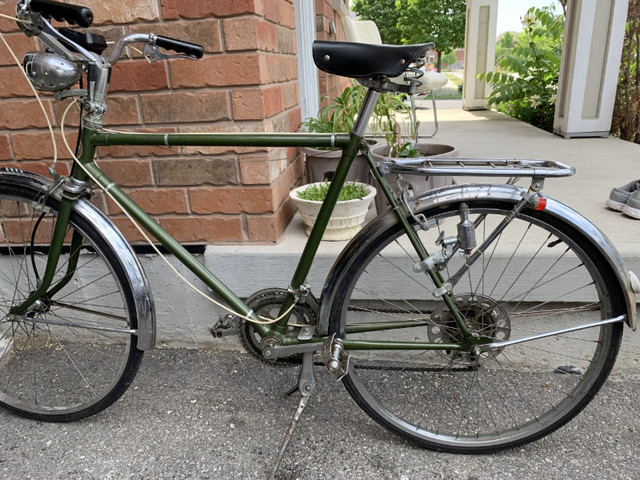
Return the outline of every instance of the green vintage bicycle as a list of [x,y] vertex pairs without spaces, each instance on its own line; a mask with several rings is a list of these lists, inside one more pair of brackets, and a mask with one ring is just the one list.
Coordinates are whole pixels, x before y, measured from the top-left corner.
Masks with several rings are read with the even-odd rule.
[[[391,82],[422,57],[432,45],[392,46],[317,41],[312,51],[316,64],[322,71],[357,79],[369,89],[352,134],[141,134],[105,131],[102,121],[111,72],[125,46],[138,43],[150,61],[176,56],[196,59],[203,55],[202,47],[166,37],[135,33],[119,39],[106,55],[104,39],[98,35],[53,28],[47,19],[54,18],[87,28],[93,18],[90,9],[43,0],[20,0],[16,9],[20,27],[28,36],[37,36],[51,51],[28,54],[23,63],[32,84],[61,98],[78,97],[83,107],[80,152],[70,175],[48,178],[17,169],[0,169],[0,404],[18,414],[44,421],[70,421],[98,413],[118,399],[134,379],[144,352],[155,347],[155,318],[151,290],[132,248],[107,217],[90,202],[92,187],[99,186],[154,238],[226,302],[231,313],[214,324],[214,334],[233,326],[246,350],[270,365],[299,365],[297,388],[302,395],[291,429],[317,385],[314,370],[321,362],[342,382],[359,406],[383,427],[422,446],[457,453],[490,452],[527,443],[554,431],[579,413],[602,387],[617,357],[624,324],[636,329],[634,278],[606,237],[590,222],[567,206],[540,193],[546,178],[571,175],[572,167],[542,160],[400,159],[375,163],[362,137],[380,92],[413,93],[417,81],[400,84]],[[110,145],[329,147],[342,149],[342,156],[321,211],[291,280],[241,300],[118,188],[94,163],[95,149]],[[391,207],[371,222],[343,249],[320,292],[311,292],[305,281],[352,160],[362,151]],[[510,182],[460,184],[425,192],[414,192],[401,181],[404,174],[518,178],[531,180],[525,189]],[[87,85],[73,88],[81,77]],[[394,174],[393,186],[385,178]]]

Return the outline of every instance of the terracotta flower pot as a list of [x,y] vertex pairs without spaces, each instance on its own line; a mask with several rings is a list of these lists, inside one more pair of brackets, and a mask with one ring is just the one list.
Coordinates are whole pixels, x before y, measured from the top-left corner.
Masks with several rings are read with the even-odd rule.
[[[452,176],[438,176],[410,175],[402,175],[404,181],[410,184],[415,194],[452,184]],[[454,146],[443,144],[419,143],[415,145],[419,150],[422,156],[431,158],[444,157],[452,158],[459,156],[459,151]],[[388,148],[386,144],[379,144],[371,148],[371,153],[377,163],[384,161],[392,160],[392,158],[387,156],[387,152]],[[381,193],[375,199],[376,210],[379,214],[389,206],[386,197]],[[397,175],[390,174],[385,176],[389,184],[393,187],[397,179]],[[374,178],[373,183],[379,191],[379,186]]]
[[[335,207],[326,230],[322,239],[331,241],[344,240],[349,240],[360,230],[364,221],[368,210],[376,194],[376,190],[372,185],[357,182],[362,185],[370,192],[364,197],[359,199],[343,201],[338,202]],[[289,195],[293,202],[295,203],[306,226],[306,233],[309,235],[318,215],[322,202],[302,199],[298,197],[297,192],[307,189],[309,185],[304,185],[291,191]]]

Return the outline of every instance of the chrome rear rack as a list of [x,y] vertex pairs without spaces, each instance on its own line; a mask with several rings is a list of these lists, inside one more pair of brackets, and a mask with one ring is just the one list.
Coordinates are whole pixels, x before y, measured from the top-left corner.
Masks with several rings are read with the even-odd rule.
[[572,176],[575,172],[574,167],[553,161],[528,159],[487,159],[465,158],[435,158],[422,157],[418,158],[407,158],[388,160],[380,163],[379,169],[382,174],[406,174],[432,176],[449,175],[453,176],[528,177],[543,178]]

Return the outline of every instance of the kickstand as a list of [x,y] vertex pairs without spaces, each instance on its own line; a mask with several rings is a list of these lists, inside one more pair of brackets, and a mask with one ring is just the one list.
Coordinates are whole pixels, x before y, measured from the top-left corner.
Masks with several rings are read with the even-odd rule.
[[308,352],[303,354],[302,366],[299,375],[297,387],[287,393],[287,397],[297,390],[301,393],[301,397],[298,406],[290,423],[277,456],[274,463],[270,474],[267,480],[274,480],[281,462],[283,458],[294,430],[298,423],[307,405],[309,399],[314,392],[316,383],[313,360],[313,352]]

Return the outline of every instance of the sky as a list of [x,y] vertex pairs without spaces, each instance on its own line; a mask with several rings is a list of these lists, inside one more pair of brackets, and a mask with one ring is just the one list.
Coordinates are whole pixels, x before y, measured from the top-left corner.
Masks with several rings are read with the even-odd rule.
[[530,7],[538,7],[548,6],[552,4],[556,4],[556,13],[561,13],[561,7],[558,1],[552,0],[499,0],[498,7],[497,33],[498,35],[506,31],[522,31],[522,26],[520,19]]

